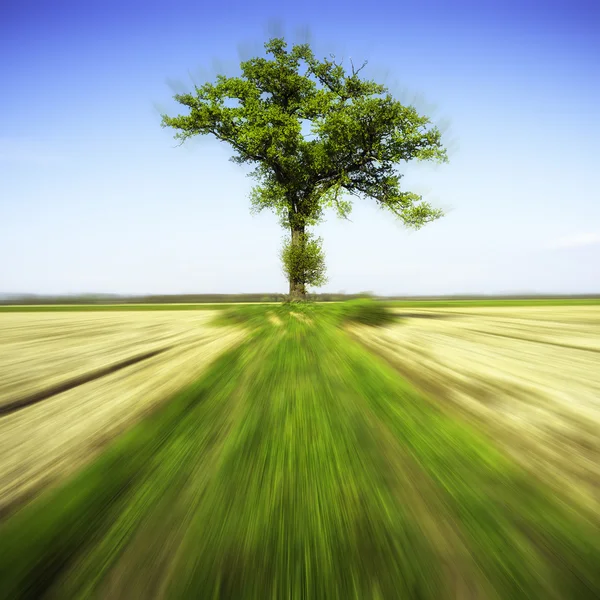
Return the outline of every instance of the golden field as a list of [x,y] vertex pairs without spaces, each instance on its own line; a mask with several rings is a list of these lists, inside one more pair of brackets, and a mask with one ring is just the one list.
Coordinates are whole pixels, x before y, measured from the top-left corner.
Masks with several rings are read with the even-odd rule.
[[[4,514],[0,513],[0,598],[369,598],[583,599],[600,597],[600,512],[598,504],[598,311],[581,307],[497,309],[405,310],[400,324],[391,319],[385,305],[363,300],[345,305],[297,304],[224,308],[217,330],[204,310],[119,311],[7,318],[4,357],[24,356],[0,407],[1,474]],[[61,393],[49,394],[45,381],[74,377],[69,361],[85,374],[148,351],[164,352]],[[245,335],[232,327],[244,327],[249,336],[204,369],[210,358]],[[23,408],[13,403],[16,392],[36,401]],[[346,335],[345,328],[363,339],[363,345]],[[28,384],[28,369],[38,377]],[[45,492],[28,501],[46,483]]]
[[61,383],[130,358],[161,350],[159,354],[72,388],[0,417],[0,512],[32,495],[47,484],[61,480],[97,455],[107,442],[126,429],[178,390],[197,378],[218,355],[241,341],[245,334],[238,329],[210,326],[214,311],[174,311],[114,312],[52,312],[0,314],[0,407]]
[[537,307],[475,307],[415,309],[397,309],[396,314],[404,316],[399,323],[379,328],[352,326],[350,330],[362,343],[388,360],[410,381],[440,403],[443,408],[458,412],[481,428],[534,476],[543,478],[559,493],[598,514],[600,510],[600,306],[541,306]]

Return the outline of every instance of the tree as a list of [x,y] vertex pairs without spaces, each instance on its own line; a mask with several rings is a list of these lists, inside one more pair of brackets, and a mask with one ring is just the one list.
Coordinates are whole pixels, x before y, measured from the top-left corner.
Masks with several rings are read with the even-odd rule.
[[326,283],[324,256],[321,246],[322,242],[320,238],[313,238],[311,234],[307,232],[302,233],[294,232],[291,239],[285,240],[281,255],[283,269],[290,282],[294,282],[296,294],[290,293],[292,300],[305,297],[306,292],[306,286],[310,285],[319,287]]
[[442,216],[442,211],[432,207],[417,194],[399,189],[401,176],[396,169],[401,162],[415,159],[448,162],[439,131],[426,116],[394,99],[386,87],[359,76],[366,63],[357,69],[351,61],[349,71],[334,59],[317,60],[308,44],[295,45],[290,51],[282,38],[275,38],[264,44],[268,57],[256,57],[241,63],[241,77],[217,76],[216,82],[195,86],[195,93],[175,95],[175,100],[188,109],[188,114],[171,117],[162,115],[162,126],[174,128],[181,143],[193,136],[210,134],[234,148],[233,163],[254,165],[251,175],[258,181],[250,194],[253,210],[273,209],[290,235],[282,254],[292,297],[304,298],[307,285],[319,285],[324,280],[323,255],[318,242],[308,237],[307,229],[321,221],[325,209],[333,208],[342,219],[349,216],[352,206],[348,196],[369,197],[396,216],[408,227],[418,228]]

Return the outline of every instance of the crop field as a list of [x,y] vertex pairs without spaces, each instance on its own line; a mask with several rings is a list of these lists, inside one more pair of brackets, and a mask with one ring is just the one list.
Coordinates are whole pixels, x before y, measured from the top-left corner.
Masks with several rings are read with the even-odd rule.
[[0,513],[46,483],[59,479],[87,462],[111,439],[179,389],[196,379],[214,357],[241,340],[243,334],[238,330],[211,327],[208,323],[214,316],[209,312],[171,312],[148,312],[90,313],[13,313],[0,315]]
[[365,345],[390,361],[412,382],[448,406],[452,405],[477,426],[485,428],[499,445],[536,476],[544,477],[557,491],[568,493],[571,501],[585,504],[600,515],[600,306],[568,305],[564,306],[496,307],[456,307],[396,309],[401,322],[386,328],[354,327],[353,332]]
[[4,305],[0,305],[0,313],[46,312],[124,312],[190,310],[193,311],[205,310],[212,311],[221,309],[227,306],[265,304],[261,302],[245,302],[235,303],[220,303],[216,304],[204,303],[200,304],[196,303],[173,303],[123,304],[31,304],[15,305],[17,304]]
[[599,490],[600,306],[592,304],[478,305],[394,304],[395,321],[380,303],[358,302],[332,305],[250,305],[211,310],[5,312],[0,319],[0,487],[5,510],[0,517],[0,598],[235,598],[395,599],[506,598],[590,599],[600,597],[600,523]]

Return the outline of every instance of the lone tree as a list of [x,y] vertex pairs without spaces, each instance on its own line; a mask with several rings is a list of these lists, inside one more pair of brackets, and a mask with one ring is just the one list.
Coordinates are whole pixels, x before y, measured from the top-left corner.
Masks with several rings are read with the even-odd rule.
[[386,87],[358,76],[366,63],[357,70],[351,62],[349,71],[334,59],[317,60],[308,44],[296,45],[289,51],[284,39],[274,38],[265,44],[266,53],[273,58],[256,57],[241,63],[241,77],[217,75],[216,82],[195,87],[195,93],[174,95],[175,99],[188,109],[187,114],[174,117],[162,115],[162,126],[177,129],[175,137],[183,142],[193,136],[211,134],[230,145],[235,153],[231,160],[239,164],[249,163],[256,166],[251,174],[259,183],[251,191],[251,202],[255,212],[268,208],[276,212],[289,235],[281,254],[292,298],[304,299],[307,285],[321,285],[324,281],[324,258],[319,239],[314,239],[306,228],[319,223],[325,208],[334,208],[340,217],[347,218],[353,207],[347,195],[373,198],[381,207],[390,211],[408,227],[418,228],[442,216],[442,210],[432,208],[420,195],[399,189],[402,175],[395,170],[400,163],[414,159],[447,162],[447,154],[441,143],[441,134],[426,116],[394,99]]

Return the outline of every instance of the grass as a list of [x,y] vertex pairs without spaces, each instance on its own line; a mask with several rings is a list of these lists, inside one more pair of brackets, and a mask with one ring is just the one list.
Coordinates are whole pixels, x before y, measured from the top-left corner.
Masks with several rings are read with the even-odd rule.
[[521,307],[455,310],[442,308],[421,313],[398,311],[399,323],[386,328],[352,327],[352,333],[372,351],[385,358],[415,385],[437,398],[443,406],[460,413],[490,433],[496,442],[535,476],[541,478],[578,505],[586,505],[600,516],[598,485],[600,479],[600,368],[600,306],[573,307]]
[[235,303],[201,304],[101,304],[91,305],[87,304],[57,305],[0,305],[0,313],[5,312],[85,312],[110,311],[156,311],[165,310],[169,311],[176,310],[215,310],[230,306],[235,306]]
[[248,341],[219,358],[205,375],[119,439],[94,463],[59,489],[49,490],[0,526],[0,597],[15,598],[328,598],[596,598],[600,592],[600,530],[565,507],[478,432],[438,410],[403,381],[393,369],[347,337],[340,326],[347,318],[346,307],[313,305],[302,307],[243,306],[221,315],[220,322],[244,324],[251,332]]
[[[48,313],[0,315],[0,488],[0,513],[9,512],[27,496],[49,483],[63,480],[97,455],[110,440],[137,422],[176,391],[196,380],[217,355],[239,343],[244,334],[237,327],[227,330],[209,325],[215,313],[203,312],[135,313]],[[154,356],[107,375],[107,367],[158,350],[165,350]],[[80,381],[100,372],[105,375],[69,389],[69,381]],[[6,408],[20,404],[21,408],[7,414]],[[37,396],[45,399],[27,406]],[[54,389],[63,392],[47,396]]]
[[[83,312],[106,311],[148,311],[171,310],[214,310],[237,306],[260,305],[279,306],[276,302],[236,302],[231,303],[180,303],[112,304],[26,305],[0,305],[0,313],[5,312]],[[435,299],[427,300],[386,300],[385,304],[390,307],[413,308],[468,307],[478,306],[483,307],[510,306],[577,306],[600,305],[600,296],[589,298],[536,298],[514,299],[499,298],[464,300]],[[334,305],[340,302],[327,301],[322,304]],[[363,302],[366,300],[353,300],[342,303]]]
[[392,311],[388,310],[388,303],[370,301],[361,299],[348,302],[343,304],[335,309],[342,317],[347,322],[352,322],[375,327],[386,325],[395,322],[397,318]]
[[450,300],[446,299],[434,300],[399,300],[389,301],[389,305],[394,307],[419,308],[485,307],[538,306],[585,306],[600,305],[600,297],[594,297],[590,298],[534,298],[516,299],[498,298],[463,300]]

